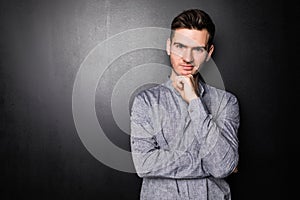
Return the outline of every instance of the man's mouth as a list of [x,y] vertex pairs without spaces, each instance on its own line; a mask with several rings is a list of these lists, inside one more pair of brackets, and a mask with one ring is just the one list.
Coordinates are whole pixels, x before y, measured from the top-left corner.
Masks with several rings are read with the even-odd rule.
[[180,65],[182,66],[184,70],[192,70],[194,66],[192,65]]

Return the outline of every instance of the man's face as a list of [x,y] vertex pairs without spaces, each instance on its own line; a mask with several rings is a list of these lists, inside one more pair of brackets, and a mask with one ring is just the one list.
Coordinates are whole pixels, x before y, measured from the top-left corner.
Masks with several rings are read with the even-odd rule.
[[170,57],[171,64],[175,72],[179,75],[186,75],[195,74],[198,70],[201,65],[204,61],[208,61],[214,49],[213,45],[208,49],[207,42],[208,44],[209,34],[206,29],[201,30],[187,29],[175,29],[173,38],[167,40],[167,45],[167,49],[166,47],[167,52]]

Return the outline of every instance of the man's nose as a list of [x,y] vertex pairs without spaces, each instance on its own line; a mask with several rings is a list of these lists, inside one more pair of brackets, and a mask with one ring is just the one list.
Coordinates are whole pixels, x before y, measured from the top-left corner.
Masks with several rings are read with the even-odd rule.
[[193,62],[193,58],[192,51],[188,49],[186,49],[183,53],[182,58],[185,62],[189,63]]

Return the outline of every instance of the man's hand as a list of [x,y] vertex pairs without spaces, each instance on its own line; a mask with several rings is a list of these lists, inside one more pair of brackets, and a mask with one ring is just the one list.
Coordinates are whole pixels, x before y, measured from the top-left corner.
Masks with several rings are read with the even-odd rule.
[[174,80],[173,81],[173,86],[180,94],[184,100],[188,103],[190,103],[191,100],[198,98],[195,91],[193,81],[193,76],[191,75],[187,76],[175,76]]
[[235,167],[235,170],[234,168],[233,173],[237,173],[238,171],[238,167]]

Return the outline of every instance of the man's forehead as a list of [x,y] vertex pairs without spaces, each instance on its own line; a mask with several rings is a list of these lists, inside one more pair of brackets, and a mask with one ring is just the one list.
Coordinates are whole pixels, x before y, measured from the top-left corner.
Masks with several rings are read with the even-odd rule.
[[184,44],[191,46],[204,46],[206,45],[208,41],[209,35],[206,29],[201,30],[191,29],[175,29],[174,32],[172,40],[174,42],[176,42]]

